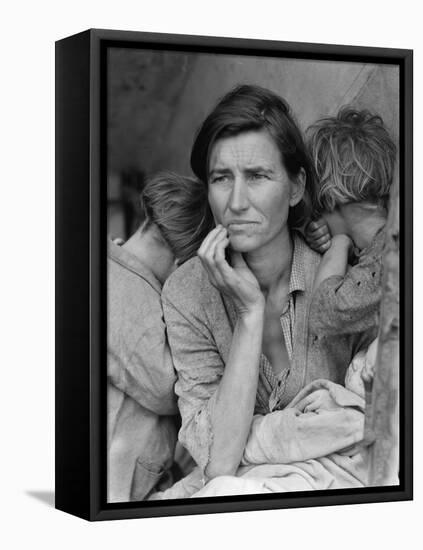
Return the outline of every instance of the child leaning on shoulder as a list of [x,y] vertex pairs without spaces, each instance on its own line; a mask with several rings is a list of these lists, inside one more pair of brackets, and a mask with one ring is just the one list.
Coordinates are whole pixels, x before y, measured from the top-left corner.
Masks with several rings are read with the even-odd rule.
[[313,300],[310,312],[310,330],[319,336],[334,334],[354,334],[373,330],[376,337],[379,320],[379,308],[382,291],[382,261],[389,194],[393,178],[396,155],[396,147],[380,116],[373,114],[366,110],[355,110],[349,107],[343,107],[336,116],[320,120],[309,128],[309,145],[316,172],[316,204],[314,210],[319,216],[309,224],[305,236],[311,247],[324,253],[315,279]]

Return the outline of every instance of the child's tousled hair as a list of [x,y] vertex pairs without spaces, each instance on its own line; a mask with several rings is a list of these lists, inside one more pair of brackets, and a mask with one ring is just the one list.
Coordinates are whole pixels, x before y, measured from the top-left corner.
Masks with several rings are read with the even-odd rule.
[[142,230],[148,229],[152,224],[156,226],[164,240],[168,245],[177,259],[179,265],[194,256],[202,241],[213,226],[213,220],[207,199],[207,189],[196,179],[179,175],[171,172],[161,172],[148,180],[141,194],[141,205],[145,218]]
[[371,113],[367,110],[356,110],[347,106],[340,109],[337,116],[320,119],[308,129],[308,142],[317,177],[316,186],[316,210],[332,212],[337,206],[353,202],[365,202],[378,203],[386,208],[388,202],[390,187],[392,183],[396,154],[396,147],[380,116]]

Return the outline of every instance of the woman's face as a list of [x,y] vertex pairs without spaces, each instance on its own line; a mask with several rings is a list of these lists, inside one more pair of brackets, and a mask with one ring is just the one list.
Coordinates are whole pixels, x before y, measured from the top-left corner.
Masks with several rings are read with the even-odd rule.
[[243,253],[257,250],[281,236],[288,231],[287,222],[289,209],[300,201],[304,193],[305,175],[302,170],[295,181],[291,180],[284,167],[280,152],[270,134],[265,130],[245,132],[235,136],[225,137],[216,141],[211,150],[209,163],[208,182],[208,199],[216,222],[227,228],[231,246],[235,250]]

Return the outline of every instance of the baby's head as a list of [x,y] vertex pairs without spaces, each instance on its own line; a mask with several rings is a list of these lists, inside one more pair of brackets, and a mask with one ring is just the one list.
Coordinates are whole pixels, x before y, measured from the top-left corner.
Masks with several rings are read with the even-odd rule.
[[396,147],[380,116],[372,114],[366,110],[356,110],[350,107],[343,107],[336,116],[322,119],[318,121],[308,129],[310,152],[312,156],[317,176],[316,183],[316,211],[321,212],[332,212],[337,208],[350,203],[366,203],[386,208],[393,176],[396,154]]

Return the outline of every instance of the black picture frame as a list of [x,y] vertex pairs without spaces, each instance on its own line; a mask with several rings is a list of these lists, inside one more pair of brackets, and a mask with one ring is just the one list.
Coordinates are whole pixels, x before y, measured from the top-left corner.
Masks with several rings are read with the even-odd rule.
[[[412,435],[413,429],[412,372],[412,164],[413,54],[411,50],[253,40],[91,29],[56,42],[56,386],[56,508],[91,521],[115,519],[271,509],[408,500],[412,499]],[[105,396],[106,335],[106,197],[103,182],[106,176],[106,130],[105,123],[107,99],[106,72],[106,53],[108,47],[128,47],[267,56],[277,56],[304,59],[350,61],[398,65],[400,72],[400,255],[401,283],[400,456],[401,476],[399,486],[327,491],[182,500],[107,504],[105,496],[106,462],[105,444],[106,434]]]

